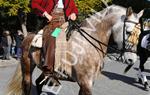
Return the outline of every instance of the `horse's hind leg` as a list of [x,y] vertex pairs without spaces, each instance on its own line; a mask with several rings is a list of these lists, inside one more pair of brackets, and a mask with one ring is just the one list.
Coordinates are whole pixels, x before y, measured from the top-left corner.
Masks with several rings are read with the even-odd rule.
[[30,62],[29,61],[31,60],[27,59],[23,61],[22,64],[23,78],[22,84],[23,86],[23,91],[25,95],[30,95],[31,87],[31,80],[30,67]]
[[29,57],[27,53],[27,56],[24,51],[22,59],[22,64],[23,78],[23,87],[25,95],[30,95],[31,91],[32,79],[32,74],[34,69],[37,63],[38,65],[40,62],[40,50],[37,50],[30,56]]
[[37,49],[33,54],[29,55],[30,54],[29,50],[30,52],[30,44],[34,36],[34,34],[32,35],[26,36],[28,37],[24,39],[22,45],[22,52],[23,50],[22,55],[21,61],[22,71],[23,79],[22,81],[23,91],[25,95],[30,95],[31,93],[32,76],[32,73],[35,67],[35,64],[39,64],[40,62],[40,49]]

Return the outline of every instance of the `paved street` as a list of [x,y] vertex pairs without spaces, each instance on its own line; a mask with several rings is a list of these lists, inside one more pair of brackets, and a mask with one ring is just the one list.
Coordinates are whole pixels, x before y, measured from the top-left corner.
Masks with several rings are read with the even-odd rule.
[[5,88],[6,88],[9,81],[13,75],[15,70],[18,63],[19,62],[15,59],[11,58],[11,60],[1,60],[0,58],[0,95],[5,95],[4,92],[5,92]]
[[[126,65],[116,61],[110,60],[109,58],[105,58],[105,66],[102,72],[102,76],[101,74],[96,80],[94,84],[93,91],[93,95],[150,95],[150,92],[148,91],[144,91],[142,85],[136,82],[136,77],[138,62],[135,64],[134,65],[132,69],[126,74],[123,74],[123,71],[126,66]],[[7,84],[9,80],[13,74],[18,63],[19,62],[14,59],[8,61],[4,61],[0,60],[0,95],[4,95],[4,91]],[[59,95],[78,95],[78,92],[79,88],[77,84],[72,82],[61,81],[62,85],[62,86],[60,90]],[[149,76],[150,70],[147,69],[150,68],[150,64],[146,64],[145,67],[146,67],[146,71],[148,76],[149,81],[150,79],[150,74]],[[150,61],[146,62],[149,63],[149,62]],[[7,67],[6,65],[7,63]],[[43,95],[45,95],[44,93]]]

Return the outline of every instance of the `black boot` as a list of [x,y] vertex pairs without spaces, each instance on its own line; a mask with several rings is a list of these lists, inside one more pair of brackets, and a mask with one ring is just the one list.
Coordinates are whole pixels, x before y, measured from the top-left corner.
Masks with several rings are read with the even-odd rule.
[[53,76],[54,71],[47,66],[43,66],[42,69],[45,76]]

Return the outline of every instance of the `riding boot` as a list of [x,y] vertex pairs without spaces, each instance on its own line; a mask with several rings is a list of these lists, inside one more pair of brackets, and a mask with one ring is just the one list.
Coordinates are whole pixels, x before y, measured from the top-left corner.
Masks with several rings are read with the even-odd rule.
[[43,67],[43,73],[46,75],[50,75],[54,73],[54,69],[55,57],[55,38],[51,36],[49,38],[50,43],[49,41],[49,46],[47,48],[45,57],[45,61]]

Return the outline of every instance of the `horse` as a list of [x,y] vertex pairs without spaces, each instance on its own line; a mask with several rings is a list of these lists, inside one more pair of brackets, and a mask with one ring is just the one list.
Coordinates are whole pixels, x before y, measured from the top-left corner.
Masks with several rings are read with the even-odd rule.
[[[63,75],[55,76],[58,79],[64,79],[68,81],[72,81],[77,82],[80,88],[79,93],[79,95],[92,95],[92,88],[94,81],[102,67],[104,57],[106,56],[109,39],[112,33],[118,34],[123,33],[123,28],[125,25],[127,31],[131,32],[133,28],[135,25],[135,23],[125,22],[128,21],[138,22],[138,20],[141,14],[134,14],[130,7],[127,11],[126,8],[119,6],[113,5],[103,10],[102,13],[103,13],[103,17],[102,17],[101,12],[98,12],[83,21],[80,28],[73,32],[70,38],[66,43],[65,41],[65,46],[61,42],[62,46],[61,49],[65,49],[59,52],[59,48],[58,50],[59,58],[57,59],[61,64],[58,66],[56,71],[60,74],[60,70],[62,75],[63,72]],[[33,70],[34,69],[36,65],[40,68],[41,68],[41,49],[37,48],[33,49],[31,54],[30,52],[31,50],[31,42],[35,34],[31,34],[25,38],[22,43],[22,48],[23,52],[21,60],[21,64],[17,64],[20,65],[15,72],[21,72],[22,70],[22,74],[20,74],[14,75],[14,77],[10,83],[8,90],[8,94],[6,95],[20,95],[17,93],[22,93],[24,95],[30,95],[31,91],[32,77],[31,77]],[[44,29],[44,35],[48,35],[47,36],[43,36],[49,41],[49,36],[51,36],[48,31],[52,31],[48,25]],[[22,85],[12,85],[16,83],[16,78],[19,79],[18,82],[22,82]],[[15,90],[16,88],[20,88],[20,90]],[[38,84],[42,84],[43,80]],[[93,38],[95,39],[97,40],[93,40]],[[46,51],[49,55],[48,51]],[[21,91],[23,92],[18,92]]]

